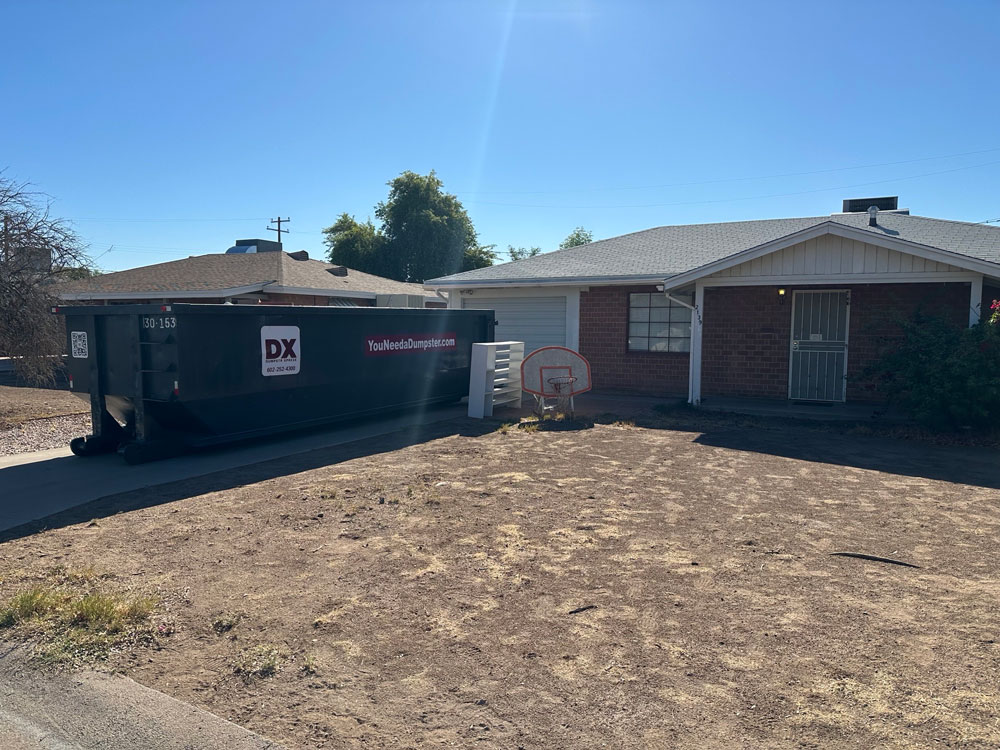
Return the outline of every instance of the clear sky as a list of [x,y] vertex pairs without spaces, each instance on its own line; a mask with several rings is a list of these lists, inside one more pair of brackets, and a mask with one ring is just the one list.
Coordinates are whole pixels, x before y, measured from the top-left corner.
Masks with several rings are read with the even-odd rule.
[[795,3],[508,0],[327,2],[133,2],[6,0],[0,20],[5,62],[0,82],[0,168],[53,197],[53,212],[72,220],[102,269],[113,270],[225,249],[237,237],[274,237],[264,227],[279,214],[293,218],[285,249],[323,253],[321,230],[345,210],[363,221],[387,192],[386,182],[404,170],[435,171],[465,205],[484,244],[554,247],[578,224],[602,238],[665,224],[829,214],[847,197],[895,194],[913,213],[975,222],[1000,218],[1000,2]]

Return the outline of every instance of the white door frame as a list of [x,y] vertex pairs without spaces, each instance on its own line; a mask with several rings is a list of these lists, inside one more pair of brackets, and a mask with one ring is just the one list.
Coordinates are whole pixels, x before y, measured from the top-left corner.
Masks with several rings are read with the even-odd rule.
[[844,355],[844,363],[842,375],[844,384],[843,397],[840,401],[831,400],[830,403],[846,403],[847,387],[847,375],[849,351],[851,300],[851,293],[849,289],[798,289],[792,291],[791,309],[789,335],[788,364],[787,391],[789,400],[792,400],[792,373],[793,353],[796,300],[798,294],[843,293],[847,295],[845,322]]

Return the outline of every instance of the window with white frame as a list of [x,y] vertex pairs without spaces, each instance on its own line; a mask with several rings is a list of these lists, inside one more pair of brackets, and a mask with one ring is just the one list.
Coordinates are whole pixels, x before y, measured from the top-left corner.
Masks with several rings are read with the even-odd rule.
[[[692,310],[667,298],[661,291],[653,293],[633,293],[629,295],[628,351],[673,352],[690,352]],[[693,293],[672,292],[671,296],[693,305]]]

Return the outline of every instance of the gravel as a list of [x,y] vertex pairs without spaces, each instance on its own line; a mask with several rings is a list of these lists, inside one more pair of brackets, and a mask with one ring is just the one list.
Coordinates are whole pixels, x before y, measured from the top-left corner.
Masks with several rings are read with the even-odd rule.
[[0,431],[0,456],[11,455],[67,446],[72,438],[86,435],[91,432],[89,414],[71,415],[29,420],[16,427]]

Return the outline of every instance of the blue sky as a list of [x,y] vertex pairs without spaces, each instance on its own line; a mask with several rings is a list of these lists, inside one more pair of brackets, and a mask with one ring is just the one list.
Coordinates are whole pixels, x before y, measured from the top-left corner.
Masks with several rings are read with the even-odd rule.
[[554,247],[578,224],[601,238],[666,224],[826,214],[838,210],[844,197],[896,194],[914,213],[968,221],[1000,219],[1000,2],[839,3],[641,2],[468,0],[463,2],[57,2],[16,0],[4,4],[5,71],[0,78],[0,168],[53,197],[53,212],[73,221],[103,269],[113,270],[225,249],[236,237],[264,236],[268,217],[292,216],[286,248],[323,253],[321,230],[345,210],[363,220],[387,193],[386,182],[404,170],[435,171],[465,205],[484,244]]

